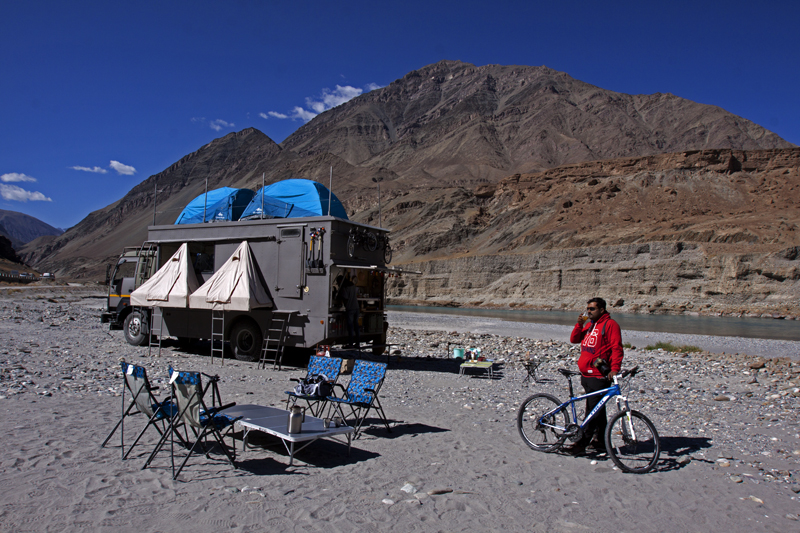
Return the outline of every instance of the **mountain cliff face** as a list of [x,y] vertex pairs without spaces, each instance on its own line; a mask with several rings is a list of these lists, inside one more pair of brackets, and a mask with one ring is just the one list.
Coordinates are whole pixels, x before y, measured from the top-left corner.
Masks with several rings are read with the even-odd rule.
[[743,304],[768,311],[793,312],[800,297],[797,278],[797,227],[798,149],[760,126],[717,107],[699,104],[669,94],[629,95],[607,91],[545,67],[476,65],[442,60],[317,116],[279,145],[252,127],[217,139],[133,188],[123,199],[89,216],[62,236],[30,244],[22,252],[27,262],[65,278],[98,279],[122,247],[141,244],[154,217],[154,192],[157,187],[156,223],[172,223],[186,203],[209,187],[258,187],[287,178],[314,179],[326,184],[333,168],[333,188],[354,220],[378,225],[377,191],[371,178],[381,178],[383,226],[391,229],[396,263],[423,270],[424,276],[393,278],[388,293],[398,302],[433,302],[451,305],[556,306],[584,300],[588,294],[617,295],[623,310],[737,312]]
[[[592,294],[601,294],[627,312],[683,312],[800,315],[800,208],[796,199],[800,184],[800,149],[755,151],[717,150],[678,153],[567,165],[538,174],[514,175],[492,186],[439,190],[435,198],[425,201],[413,191],[394,197],[383,206],[384,225],[391,228],[396,257],[424,274],[390,279],[389,293],[397,303],[433,302],[445,305],[578,308]],[[364,213],[367,219],[377,217],[373,209]]]

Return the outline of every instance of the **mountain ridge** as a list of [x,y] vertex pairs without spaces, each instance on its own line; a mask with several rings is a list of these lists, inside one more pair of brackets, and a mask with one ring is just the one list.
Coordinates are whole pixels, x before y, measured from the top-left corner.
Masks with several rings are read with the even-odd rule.
[[[777,192],[795,191],[797,148],[764,128],[716,107],[692,102],[670,94],[632,95],[607,91],[546,67],[488,65],[480,67],[456,61],[443,61],[409,73],[381,89],[366,93],[317,116],[279,144],[253,127],[218,138],[143,181],[120,200],[91,214],[62,236],[23,249],[25,259],[63,277],[97,279],[123,246],[138,245],[145,239],[148,223],[170,224],[187,202],[202,192],[207,177],[209,189],[224,186],[254,188],[288,178],[316,179],[326,185],[332,168],[334,189],[353,220],[377,224],[378,200],[373,178],[380,179],[385,227],[392,228],[395,263],[423,265],[430,272],[445,271],[469,256],[492,271],[502,255],[551,254],[554,249],[590,250],[665,241],[696,243],[691,261],[699,265],[722,247],[768,255],[791,246],[797,213]],[[476,287],[468,299],[418,284],[412,293],[390,285],[391,297],[413,301],[491,301],[475,295],[488,287]],[[752,226],[767,224],[770,215],[780,217],[780,231]],[[601,231],[592,232],[585,222],[597,210]],[[769,205],[758,198],[762,187],[770,188]],[[748,203],[763,214],[738,210]],[[554,288],[553,297],[575,298]],[[703,199],[718,198],[720,209]],[[794,283],[791,272],[781,288]],[[710,271],[706,285],[714,284],[714,273]]]

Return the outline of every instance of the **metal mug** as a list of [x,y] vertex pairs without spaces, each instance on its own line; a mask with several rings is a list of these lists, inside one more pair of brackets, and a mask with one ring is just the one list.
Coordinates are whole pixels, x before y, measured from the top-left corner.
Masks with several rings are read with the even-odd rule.
[[290,413],[288,417],[287,430],[288,434],[294,434],[301,433],[302,427],[302,423],[304,422],[305,414],[305,409],[299,406],[292,406],[290,409]]

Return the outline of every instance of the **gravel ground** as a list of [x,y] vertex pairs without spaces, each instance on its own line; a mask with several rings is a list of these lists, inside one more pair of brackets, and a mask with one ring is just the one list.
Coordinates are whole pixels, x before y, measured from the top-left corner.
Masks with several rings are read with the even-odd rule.
[[[746,500],[748,490],[757,503],[771,493],[783,521],[768,527],[773,531],[795,524],[800,506],[800,409],[800,365],[796,343],[753,339],[710,338],[702,336],[655,333],[641,341],[626,331],[623,340],[642,346],[651,340],[710,347],[724,345],[726,350],[683,353],[626,349],[625,368],[638,364],[642,372],[630,382],[629,394],[632,406],[652,419],[662,437],[661,473],[690,473],[698,479],[715,479],[740,488],[736,500]],[[521,441],[516,431],[516,411],[528,395],[544,391],[565,398],[566,380],[555,371],[560,367],[575,368],[579,348],[566,342],[570,327],[512,322],[491,319],[396,312],[390,312],[389,342],[393,345],[387,382],[381,398],[394,423],[411,423],[438,416],[437,409],[448,409],[446,418],[472,421],[475,430],[495,433],[509,450],[516,450]],[[110,398],[120,396],[119,362],[121,358],[149,366],[153,382],[164,385],[163,368],[167,363],[207,367],[210,359],[202,354],[184,352],[169,344],[162,359],[145,359],[146,349],[126,345],[119,331],[110,332],[98,319],[103,299],[72,293],[42,295],[35,292],[0,294],[0,400],[5,412],[28,401],[57,402]],[[225,386],[239,403],[255,402],[268,391],[275,405],[285,387],[287,376],[303,375],[301,368],[278,374],[253,370],[254,365],[233,361],[222,367],[209,367],[221,373]],[[484,355],[496,361],[495,380],[483,375],[460,377],[449,354],[457,347],[480,347]],[[522,363],[530,359],[541,363],[534,380],[527,380]],[[388,457],[397,453],[390,440],[371,441]],[[468,432],[457,435],[462,446],[471,446]],[[396,473],[398,488],[404,474]],[[753,493],[766,485],[771,491]],[[537,462],[544,455],[531,452]]]

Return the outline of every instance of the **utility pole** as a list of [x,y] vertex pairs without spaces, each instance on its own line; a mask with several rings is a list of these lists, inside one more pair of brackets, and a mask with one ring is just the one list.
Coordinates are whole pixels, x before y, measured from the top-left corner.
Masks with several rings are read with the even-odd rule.
[[381,202],[380,187],[380,183],[383,179],[383,177],[373,177],[372,180],[373,182],[377,183],[378,190],[379,210],[379,227],[382,227],[382,213]]

